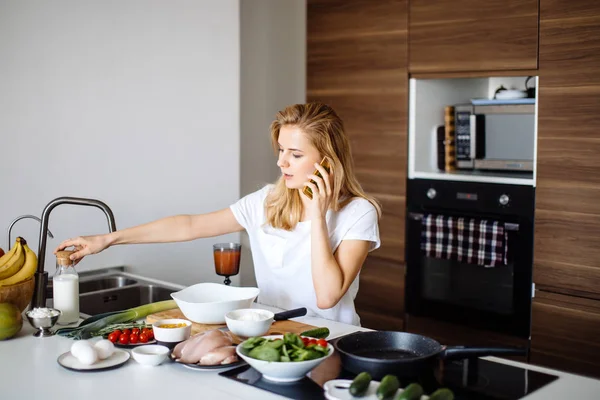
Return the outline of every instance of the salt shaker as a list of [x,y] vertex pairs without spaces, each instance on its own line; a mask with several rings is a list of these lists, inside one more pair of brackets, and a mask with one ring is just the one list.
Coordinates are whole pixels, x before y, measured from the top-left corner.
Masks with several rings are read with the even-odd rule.
[[67,325],[79,321],[79,276],[75,269],[75,263],[68,257],[75,252],[64,250],[56,253],[56,271],[53,280],[53,304],[54,308],[60,310],[61,314],[57,323],[61,325]]

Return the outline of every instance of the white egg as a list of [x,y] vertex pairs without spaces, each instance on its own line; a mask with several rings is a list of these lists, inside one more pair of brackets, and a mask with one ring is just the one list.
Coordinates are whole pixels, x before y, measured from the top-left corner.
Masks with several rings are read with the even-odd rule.
[[86,348],[90,348],[93,346],[92,345],[89,341],[85,340],[78,340],[73,343],[73,344],[70,349],[71,353],[74,357],[79,358],[79,354],[80,354],[82,349]]
[[96,350],[93,346],[88,346],[90,347],[83,347],[79,349],[77,358],[79,362],[85,365],[91,365],[98,361],[98,354]]
[[102,340],[97,341],[94,346],[98,354],[98,358],[101,360],[108,358],[114,353],[114,344],[110,341],[106,339],[100,339]]

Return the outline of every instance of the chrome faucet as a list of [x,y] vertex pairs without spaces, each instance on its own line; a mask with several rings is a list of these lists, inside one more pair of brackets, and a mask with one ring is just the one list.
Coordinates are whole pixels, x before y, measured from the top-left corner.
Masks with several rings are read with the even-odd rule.
[[[17,222],[22,219],[26,219],[27,218],[37,220],[41,225],[41,220],[37,216],[31,215],[21,215],[13,220],[10,224],[8,228],[7,234],[8,236],[8,247],[6,248],[10,249],[12,245],[11,234],[12,236],[12,229],[16,222]],[[50,238],[54,238],[54,237],[50,230],[48,228],[47,233]]]
[[93,199],[69,197],[61,197],[53,200],[47,204],[42,214],[39,240],[38,255],[38,266],[35,275],[35,289],[32,300],[32,308],[39,307],[46,307],[46,288],[48,281],[48,272],[45,271],[45,257],[47,237],[45,233],[48,229],[49,216],[52,210],[57,206],[62,204],[66,204],[97,207],[101,209],[105,214],[107,218],[110,232],[116,231],[116,224],[112,210],[104,203],[98,200]]

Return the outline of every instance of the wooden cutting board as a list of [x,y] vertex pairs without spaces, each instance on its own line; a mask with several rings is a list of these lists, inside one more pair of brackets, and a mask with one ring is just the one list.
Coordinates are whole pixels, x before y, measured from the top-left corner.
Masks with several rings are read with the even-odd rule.
[[[291,320],[286,320],[282,321],[274,321],[266,335],[270,335],[283,334],[287,332],[296,333],[298,334],[307,330],[314,329],[315,326],[310,325]],[[149,315],[146,318],[146,323],[151,324],[162,319],[171,319],[176,318],[190,320],[185,317],[179,308],[169,310]],[[192,327],[191,334],[194,335],[198,333],[221,328],[226,326],[226,324],[217,324],[213,325],[209,324],[203,324],[192,322]],[[243,340],[232,334],[235,343],[241,343]]]

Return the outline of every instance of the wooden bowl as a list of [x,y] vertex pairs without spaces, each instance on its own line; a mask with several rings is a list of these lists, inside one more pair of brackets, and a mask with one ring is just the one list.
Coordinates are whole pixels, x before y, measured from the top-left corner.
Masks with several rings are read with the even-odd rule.
[[0,303],[11,303],[16,305],[22,313],[31,301],[35,287],[34,283],[34,279],[33,277],[26,281],[9,286],[0,286]]

